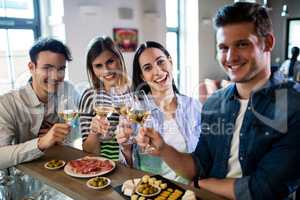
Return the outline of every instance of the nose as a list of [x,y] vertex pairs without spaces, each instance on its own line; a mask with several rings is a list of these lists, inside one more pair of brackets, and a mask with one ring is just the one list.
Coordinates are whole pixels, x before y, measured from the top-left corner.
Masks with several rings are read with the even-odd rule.
[[231,63],[235,62],[239,60],[239,57],[238,50],[234,48],[229,48],[226,56],[226,62]]
[[54,68],[53,67],[50,71],[50,78],[53,80],[58,80],[64,76],[64,73],[58,69]]
[[159,65],[155,64],[153,65],[154,67],[153,66],[155,75],[159,74],[163,71],[161,67]]

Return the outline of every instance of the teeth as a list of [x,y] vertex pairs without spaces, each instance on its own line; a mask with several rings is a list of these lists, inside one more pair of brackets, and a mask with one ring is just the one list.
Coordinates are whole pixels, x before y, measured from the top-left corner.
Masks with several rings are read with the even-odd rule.
[[160,79],[156,80],[156,82],[160,82],[166,79],[166,75],[165,77],[163,77]]

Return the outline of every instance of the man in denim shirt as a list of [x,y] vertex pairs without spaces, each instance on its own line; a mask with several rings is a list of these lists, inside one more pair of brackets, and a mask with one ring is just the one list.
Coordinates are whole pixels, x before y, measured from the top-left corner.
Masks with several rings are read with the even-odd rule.
[[288,196],[299,177],[300,161],[300,137],[299,133],[300,125],[300,95],[294,82],[287,82],[278,75],[271,74],[270,59],[275,40],[271,25],[271,21],[265,8],[255,3],[238,2],[220,9],[215,18],[215,24],[217,35],[218,58],[221,65],[234,83],[228,87],[215,93],[203,106],[201,135],[196,150],[191,154],[183,154],[178,152],[163,141],[160,136],[153,131],[145,128],[139,133],[138,144],[145,147],[148,137],[157,150],[152,154],[159,156],[172,168],[178,173],[188,178],[196,180],[197,185],[212,192],[231,199],[282,199]]

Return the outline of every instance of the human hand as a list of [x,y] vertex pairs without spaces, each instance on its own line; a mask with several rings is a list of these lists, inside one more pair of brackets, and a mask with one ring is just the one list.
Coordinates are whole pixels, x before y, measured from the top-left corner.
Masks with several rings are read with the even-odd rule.
[[53,125],[47,133],[45,133],[39,137],[38,146],[39,149],[43,151],[44,150],[49,148],[54,145],[58,143],[62,143],[67,135],[70,133],[71,128],[69,124],[63,123],[57,123]]
[[116,137],[118,143],[123,146],[126,146],[133,143],[135,141],[131,141],[133,132],[132,126],[132,122],[127,118],[123,117],[120,117],[119,125],[118,125]]
[[107,134],[110,127],[110,124],[106,117],[96,115],[96,116],[92,118],[92,121],[90,126],[90,130],[94,133],[101,134],[99,135],[105,136]]
[[160,134],[152,128],[142,127],[141,127],[139,131],[139,133],[136,138],[137,143],[141,148],[145,148],[150,145],[150,149],[151,147],[155,147],[150,150],[152,151],[147,152],[148,154],[158,156],[161,154],[161,151],[165,144],[165,143]]

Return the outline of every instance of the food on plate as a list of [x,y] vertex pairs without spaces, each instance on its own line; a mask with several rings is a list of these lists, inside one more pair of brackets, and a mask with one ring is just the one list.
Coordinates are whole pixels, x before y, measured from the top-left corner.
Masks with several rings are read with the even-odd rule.
[[111,182],[110,179],[109,179],[105,177],[97,177],[93,178],[87,181],[87,186],[93,189],[101,189],[107,187],[110,183]]
[[147,197],[157,195],[159,192],[160,194],[161,189],[159,187],[152,185],[148,183],[141,183],[136,187],[135,191],[136,193],[142,196],[146,196]]
[[44,165],[46,167],[44,168],[51,169],[58,169],[64,166],[65,165],[65,161],[61,160],[53,159],[55,160],[52,160],[48,162]]
[[162,183],[158,186],[163,190],[167,188],[167,183]]
[[142,180],[139,178],[135,178],[137,179],[130,179],[124,182],[122,186],[122,190],[123,194],[127,196],[131,196],[134,192],[135,188],[139,183]]
[[183,196],[182,195],[182,200],[196,200],[196,196],[194,192],[190,190],[186,190]]
[[142,178],[142,182],[147,183],[150,178],[150,176],[148,175],[144,175]]
[[108,171],[112,169],[114,166],[110,160],[106,159],[99,159],[96,157],[88,157],[88,156],[81,159],[75,160],[71,160],[68,164],[73,172],[80,174],[91,174],[100,172],[104,171]]
[[139,196],[137,194],[133,194],[131,197],[131,200],[138,200]]

